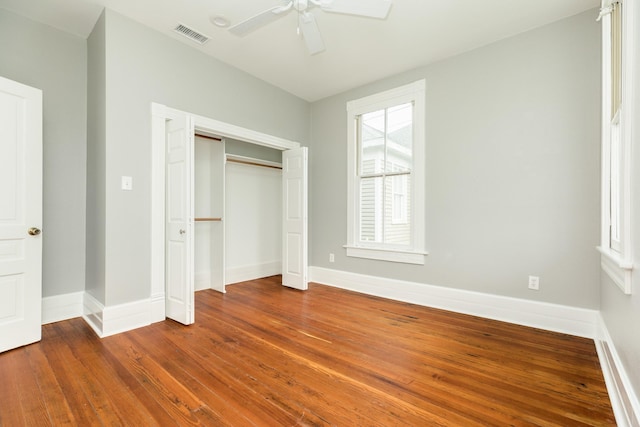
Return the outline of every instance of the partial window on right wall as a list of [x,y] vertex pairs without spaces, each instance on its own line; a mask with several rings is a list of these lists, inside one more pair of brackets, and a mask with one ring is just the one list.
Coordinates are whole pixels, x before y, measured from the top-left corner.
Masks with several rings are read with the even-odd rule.
[[599,17],[602,25],[602,59],[603,63],[602,76],[602,203],[602,222],[600,251],[602,268],[626,295],[631,293],[631,274],[633,269],[630,225],[631,215],[631,140],[633,120],[632,103],[629,102],[632,84],[631,64],[633,63],[633,29],[630,8],[634,6],[634,2],[621,0],[603,0]]

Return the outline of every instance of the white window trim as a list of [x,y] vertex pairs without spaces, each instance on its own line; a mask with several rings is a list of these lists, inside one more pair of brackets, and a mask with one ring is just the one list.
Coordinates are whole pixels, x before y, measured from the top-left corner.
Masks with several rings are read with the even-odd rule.
[[425,257],[428,253],[424,252],[397,250],[376,248],[374,247],[365,247],[345,245],[347,256],[352,257],[386,261],[411,264],[424,265]]
[[[387,261],[423,265],[427,254],[425,250],[425,100],[426,83],[424,79],[407,85],[348,102],[347,107],[348,135],[348,172],[347,233],[346,256],[364,258]],[[422,142],[414,145],[411,192],[412,208],[410,213],[412,228],[412,248],[408,250],[404,248],[396,249],[389,245],[368,245],[356,244],[358,228],[357,223],[357,196],[355,190],[358,144],[356,138],[355,120],[357,116],[387,107],[389,103],[403,104],[407,102],[414,102],[414,140]]]
[[636,5],[636,1],[623,1],[623,8],[622,95],[623,103],[619,112],[620,132],[620,148],[622,155],[620,167],[620,241],[612,248],[610,234],[610,180],[611,126],[611,90],[610,27],[611,15],[605,11],[610,6],[611,0],[604,0],[602,7],[605,13],[601,14],[603,43],[602,79],[602,121],[601,214],[601,243],[598,249],[601,253],[601,267],[619,288],[626,294],[631,294],[633,263],[631,235],[631,143],[634,112],[632,99],[633,89],[633,72],[632,67],[636,45],[634,34],[633,19]]

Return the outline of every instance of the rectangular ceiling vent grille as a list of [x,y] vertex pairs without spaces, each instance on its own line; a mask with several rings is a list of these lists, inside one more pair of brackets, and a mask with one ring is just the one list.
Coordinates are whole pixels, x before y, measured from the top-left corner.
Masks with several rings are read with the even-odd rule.
[[182,24],[178,24],[174,29],[174,31],[184,36],[201,45],[207,42],[211,38],[198,32]]

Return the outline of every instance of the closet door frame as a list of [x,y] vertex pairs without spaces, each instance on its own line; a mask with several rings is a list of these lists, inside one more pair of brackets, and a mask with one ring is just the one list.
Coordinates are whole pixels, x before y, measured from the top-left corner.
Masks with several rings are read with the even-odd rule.
[[238,140],[283,151],[300,148],[300,143],[227,123],[210,118],[175,109],[156,103],[151,103],[152,139],[152,163],[151,180],[152,184],[151,195],[152,202],[151,227],[151,321],[155,322],[165,320],[165,207],[166,200],[165,187],[165,162],[166,126],[168,121],[177,119],[187,113],[192,119],[194,124],[195,132],[205,135]]

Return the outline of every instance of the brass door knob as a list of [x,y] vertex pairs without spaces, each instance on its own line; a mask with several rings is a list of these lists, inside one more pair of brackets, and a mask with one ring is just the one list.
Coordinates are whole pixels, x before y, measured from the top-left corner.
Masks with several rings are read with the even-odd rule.
[[42,231],[38,228],[36,227],[32,227],[28,229],[28,234],[32,236],[36,236],[40,234],[41,232]]

